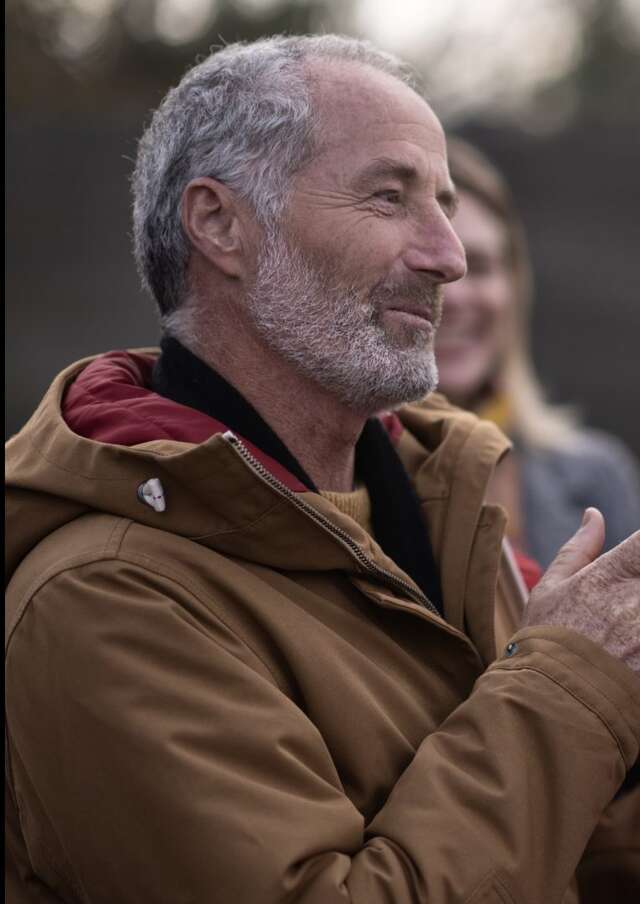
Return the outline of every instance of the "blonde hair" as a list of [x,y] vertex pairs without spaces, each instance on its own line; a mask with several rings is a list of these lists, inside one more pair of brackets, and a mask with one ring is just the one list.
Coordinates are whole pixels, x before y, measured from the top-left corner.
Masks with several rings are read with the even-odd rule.
[[507,258],[511,273],[513,292],[506,348],[492,382],[494,391],[506,395],[509,402],[511,415],[511,431],[527,445],[549,448],[565,447],[576,439],[576,414],[569,408],[552,406],[547,403],[533,364],[530,348],[530,314],[533,296],[533,285],[529,253],[523,227],[516,211],[510,190],[502,176],[493,165],[480,151],[458,138],[448,137],[448,155],[450,172],[458,190],[469,193],[483,204],[504,223],[507,236]]

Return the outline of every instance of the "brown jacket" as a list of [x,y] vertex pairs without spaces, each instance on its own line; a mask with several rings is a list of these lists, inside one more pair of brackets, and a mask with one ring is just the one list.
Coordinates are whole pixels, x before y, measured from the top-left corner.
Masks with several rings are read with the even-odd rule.
[[[8,892],[10,902],[289,904],[410,904],[546,904],[577,899],[567,889],[597,823],[638,754],[640,738],[640,683],[629,669],[586,639],[558,627],[520,630],[496,659],[496,599],[496,583],[508,590],[509,574],[501,554],[504,513],[483,503],[486,484],[507,443],[493,427],[451,407],[439,396],[399,412],[404,428],[396,446],[418,493],[441,572],[446,622],[431,610],[418,588],[357,524],[318,494],[290,491],[234,439],[220,432],[198,445],[164,439],[126,447],[95,442],[72,433],[60,414],[64,389],[87,364],[81,361],[59,376],[28,425],[9,443],[7,657]],[[639,810],[626,804],[622,877],[637,889],[640,874],[627,834]],[[160,479],[168,505],[159,513],[139,500],[136,489],[151,476]]]

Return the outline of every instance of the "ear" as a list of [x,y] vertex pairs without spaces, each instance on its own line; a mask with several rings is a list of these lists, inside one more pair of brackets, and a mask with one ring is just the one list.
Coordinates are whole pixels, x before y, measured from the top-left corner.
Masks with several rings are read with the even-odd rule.
[[251,264],[247,254],[248,247],[255,247],[250,235],[251,227],[247,205],[239,201],[231,190],[222,183],[212,178],[201,177],[191,181],[183,191],[181,213],[183,227],[192,245],[223,274],[232,279],[243,279]]

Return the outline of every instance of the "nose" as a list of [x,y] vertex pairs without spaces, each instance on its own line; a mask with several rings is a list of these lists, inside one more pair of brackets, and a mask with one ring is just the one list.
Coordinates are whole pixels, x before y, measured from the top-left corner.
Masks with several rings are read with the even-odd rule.
[[439,209],[437,216],[421,226],[419,237],[411,243],[404,256],[404,263],[411,270],[428,274],[435,283],[442,284],[454,282],[462,278],[466,272],[466,258],[464,249],[450,222]]

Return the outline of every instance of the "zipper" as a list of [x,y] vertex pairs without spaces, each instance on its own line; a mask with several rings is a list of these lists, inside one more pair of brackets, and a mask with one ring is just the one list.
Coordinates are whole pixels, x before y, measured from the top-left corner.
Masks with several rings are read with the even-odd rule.
[[431,601],[420,591],[402,579],[378,565],[366,555],[348,533],[325,517],[288,488],[266,468],[261,464],[232,431],[228,430],[221,436],[256,474],[274,490],[314,520],[317,524],[340,540],[363,570],[402,591],[414,601],[441,619],[440,613]]

